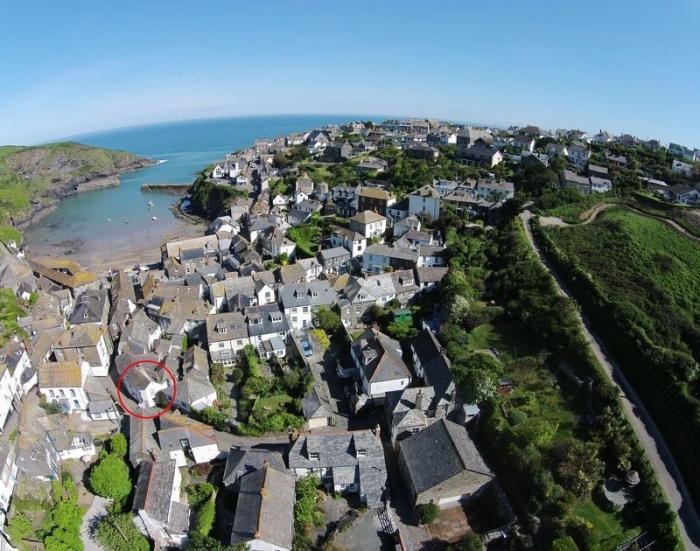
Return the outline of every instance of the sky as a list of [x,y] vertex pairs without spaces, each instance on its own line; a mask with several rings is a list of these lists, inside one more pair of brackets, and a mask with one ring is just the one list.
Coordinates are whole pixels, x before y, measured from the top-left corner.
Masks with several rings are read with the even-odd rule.
[[242,1],[120,0],[115,2],[26,0],[0,3],[0,144],[31,144],[104,129],[166,121],[220,116],[289,113],[355,113],[431,117],[501,126],[532,123],[551,129],[562,127],[625,132],[700,148],[700,0],[498,1],[329,0]]

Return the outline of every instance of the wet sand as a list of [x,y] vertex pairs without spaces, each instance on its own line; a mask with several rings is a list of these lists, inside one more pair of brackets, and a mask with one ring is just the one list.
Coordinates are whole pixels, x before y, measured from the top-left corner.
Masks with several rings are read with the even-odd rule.
[[32,243],[27,248],[27,254],[29,258],[33,256],[44,256],[54,258],[66,258],[74,260],[87,269],[99,273],[103,273],[113,269],[132,267],[137,264],[148,264],[161,261],[160,248],[163,243],[171,240],[202,236],[206,230],[206,225],[202,223],[195,223],[177,217],[174,222],[169,223],[167,229],[161,232],[156,228],[147,234],[129,235],[126,225],[122,236],[87,242],[79,238],[68,239],[55,243]]

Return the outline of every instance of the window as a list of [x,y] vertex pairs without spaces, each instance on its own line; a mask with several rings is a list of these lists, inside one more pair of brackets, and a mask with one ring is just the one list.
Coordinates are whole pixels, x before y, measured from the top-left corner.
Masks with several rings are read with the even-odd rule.
[[75,397],[76,395],[75,390],[73,389],[71,389],[69,390],[70,394],[71,397]]
[[307,313],[309,312],[309,308],[307,307],[303,307],[303,313]]
[[309,452],[309,459],[314,460],[318,460],[320,459],[320,455],[319,452]]
[[357,457],[366,457],[367,451],[365,448],[361,448],[357,449]]
[[48,392],[50,397],[54,397],[55,396],[55,392],[53,390],[49,389]]
[[243,343],[242,340],[237,340],[236,343],[238,346],[242,346]]
[[65,397],[65,391],[63,389],[59,389],[59,394],[61,397]]
[[80,409],[80,402],[79,404],[78,400],[73,400],[74,407],[77,409]]
[[180,439],[180,444],[183,449],[189,448],[190,444],[188,439],[187,438],[184,438]]

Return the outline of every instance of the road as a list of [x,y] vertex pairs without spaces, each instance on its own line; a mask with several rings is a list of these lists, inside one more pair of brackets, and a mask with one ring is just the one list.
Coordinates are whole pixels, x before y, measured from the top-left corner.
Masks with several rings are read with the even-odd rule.
[[108,514],[106,508],[112,500],[103,498],[99,496],[95,496],[90,507],[83,518],[81,526],[81,539],[84,545],[85,551],[103,551],[102,547],[97,541],[94,536],[100,520]]
[[[628,420],[642,445],[660,484],[673,508],[677,512],[679,529],[683,543],[688,550],[700,549],[700,519],[694,506],[689,492],[684,482],[679,469],[658,427],[620,368],[606,352],[603,343],[595,333],[588,319],[579,310],[579,318],[584,336],[592,352],[603,368],[607,376],[618,388],[620,399]],[[529,225],[532,213],[527,210],[520,214],[528,241],[536,256],[553,277],[559,294],[568,298],[573,298],[566,285],[543,254],[534,239]]]

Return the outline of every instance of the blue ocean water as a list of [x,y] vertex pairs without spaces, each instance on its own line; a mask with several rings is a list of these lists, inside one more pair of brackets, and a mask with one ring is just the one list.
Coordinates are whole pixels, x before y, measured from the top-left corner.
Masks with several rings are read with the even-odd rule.
[[[251,145],[256,140],[314,128],[321,125],[369,118],[356,115],[273,115],[210,119],[158,124],[120,129],[72,137],[73,141],[101,147],[125,150],[147,157],[166,162],[122,175],[120,187],[82,193],[63,200],[55,211],[35,223],[24,232],[25,243],[32,253],[55,256],[72,256],[83,261],[91,255],[100,254],[106,249],[118,252],[152,243],[157,244],[177,233],[186,223],[174,216],[169,207],[178,199],[170,194],[142,192],[141,185],[147,183],[192,183],[196,173],[213,161],[221,159],[229,152]],[[153,209],[148,209],[148,200],[154,203]]]

